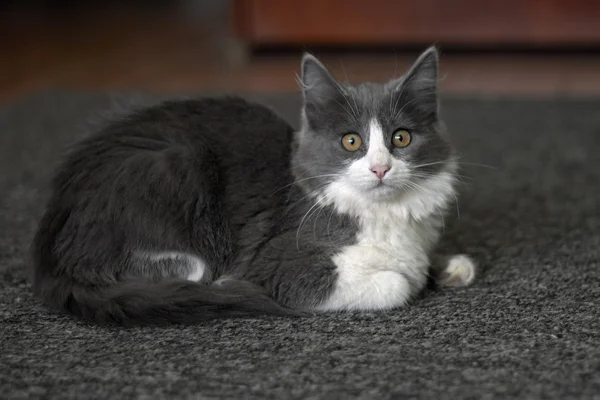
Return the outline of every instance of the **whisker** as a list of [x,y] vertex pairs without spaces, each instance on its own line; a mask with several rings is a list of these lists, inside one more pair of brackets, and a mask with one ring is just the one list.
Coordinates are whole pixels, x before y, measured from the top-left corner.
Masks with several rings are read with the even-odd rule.
[[312,179],[316,179],[324,177],[341,176],[344,174],[325,174],[321,175],[318,175],[305,178],[297,180],[278,189],[269,196],[273,196],[276,193],[286,188],[294,185],[297,183]]
[[344,77],[347,83],[349,83],[349,80],[346,73],[345,69],[341,60],[339,60],[340,66],[342,70]]
[[304,84],[304,83],[301,78],[298,74],[299,73],[295,73],[295,79],[300,89],[300,91],[304,92],[305,89],[308,89],[308,86]]
[[396,115],[400,114],[397,112],[397,108],[400,103],[400,100],[405,88],[405,86],[403,86],[400,92],[396,97],[394,100],[393,106],[390,115],[398,116]]
[[320,208],[319,206],[318,213],[315,218],[313,224],[313,237],[316,241],[316,224],[319,217],[324,209],[326,209],[326,207],[330,205],[326,200],[330,199],[329,198],[329,196],[326,196],[326,199],[322,204]]
[[328,219],[328,221],[326,229],[327,236],[330,237],[330,226],[331,220],[335,212],[335,207],[332,207],[332,209],[330,215]]
[[301,230],[304,224],[304,221],[311,218],[310,217],[316,212],[320,209],[318,208],[313,212],[311,213],[315,208],[315,207],[319,207],[323,205],[331,194],[327,194],[322,197],[323,198],[317,199],[317,200],[314,205],[310,207],[308,211],[306,212],[301,220],[297,230],[296,237],[296,244],[298,252],[299,250],[299,238]]
[[[346,95],[346,94],[341,86],[338,86],[338,88],[350,110],[350,112],[344,107],[345,110],[354,118],[355,122],[359,122],[359,111],[358,106],[355,99],[352,97],[353,102],[355,107],[353,108],[348,99]],[[346,81],[348,84],[349,82],[345,69],[341,60],[339,60],[340,65]],[[337,103],[341,105],[340,103],[336,101]]]
[[392,114],[396,117],[397,117],[404,107],[403,106],[401,110],[397,112],[396,111],[403,93],[404,93],[405,88],[407,87],[407,83],[412,79],[414,75],[412,76],[411,76],[406,80],[402,82],[402,88],[399,94],[397,95]]
[[497,170],[499,169],[498,167],[484,164],[467,162],[457,162],[457,164],[462,165],[474,166],[491,169]]
[[[423,179],[428,179],[437,176],[437,174],[435,173],[423,173],[412,171],[411,172],[411,176],[416,178]],[[459,182],[465,182],[462,180],[473,180],[473,178],[469,176],[457,173],[453,173],[452,177],[456,178]]]
[[498,167],[483,164],[460,161],[458,158],[451,158],[451,159],[422,164],[410,167],[415,169],[433,165],[446,164],[450,162],[455,163],[458,165],[462,165],[477,166],[492,169],[498,169]]
[[323,189],[329,185],[329,182],[311,191],[305,195],[303,196],[292,204],[288,206],[286,213],[287,214],[294,206],[302,201],[307,198],[319,192]]
[[[342,107],[349,116],[353,118],[354,122],[358,122],[357,116],[355,114],[352,110],[351,106],[349,105],[347,101],[346,102],[348,105],[348,107],[345,106],[341,103],[339,101],[335,100],[336,103]],[[350,109],[347,108],[350,107]]]
[[[354,104],[356,113],[358,119],[359,112],[359,108],[355,98],[352,95],[351,97],[352,99]],[[342,69],[343,73],[347,83],[349,84],[350,83],[348,78],[344,67],[340,59],[340,65]],[[346,98],[345,95],[344,97]],[[346,100],[348,103],[347,99]]]
[[[415,169],[422,168],[428,166],[443,164],[447,164],[449,161],[447,160],[443,160],[445,161],[438,161],[422,164],[411,166],[411,168]],[[452,161],[451,159],[450,161]]]
[[359,115],[358,106],[354,97],[350,97],[353,101],[355,107],[353,108],[349,101],[348,100],[347,96],[344,94],[342,94],[343,97],[346,102],[350,108],[353,112],[353,114],[352,115],[355,120],[355,121],[359,121]]
[[459,203],[458,198],[454,192],[453,190],[452,193],[452,194],[455,200],[457,214],[457,218],[461,219],[460,218],[460,216]]
[[[418,100],[420,99],[418,98],[413,98],[413,99],[405,103],[400,109],[396,114],[395,112],[394,118],[398,118],[401,112],[409,105]],[[404,88],[403,89],[404,91]]]
[[413,189],[418,191],[425,196],[429,196],[430,194],[431,193],[427,193],[423,187],[414,182],[408,181],[406,181],[402,183]]
[[[451,190],[450,194],[454,197],[456,206],[457,214],[457,218],[460,218],[459,204],[458,197],[457,197],[455,192]],[[405,183],[412,187],[416,189],[421,187],[421,186],[414,182],[409,181],[405,182]],[[422,194],[426,196],[430,196],[431,194],[432,193],[427,193],[423,191],[421,191]]]

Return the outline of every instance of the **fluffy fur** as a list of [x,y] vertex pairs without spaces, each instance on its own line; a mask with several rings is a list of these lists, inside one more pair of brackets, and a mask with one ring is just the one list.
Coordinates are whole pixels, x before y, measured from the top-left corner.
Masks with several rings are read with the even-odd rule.
[[[35,265],[34,292],[52,307],[101,324],[144,324],[193,323],[219,316],[242,316],[252,314],[301,315],[305,311],[372,310],[389,309],[404,305],[423,288],[430,274],[445,286],[467,285],[474,279],[474,265],[468,257],[434,255],[445,211],[455,197],[453,152],[439,119],[437,92],[437,51],[430,47],[404,76],[384,84],[366,83],[355,85],[337,82],[315,56],[305,55],[302,62],[302,85],[304,97],[301,129],[297,132],[267,108],[235,98],[172,101],[133,113],[74,145],[53,182],[53,193],[33,244]],[[349,132],[361,135],[362,147],[351,152],[342,147],[342,137]],[[410,132],[412,142],[405,148],[394,147],[391,139],[398,128]]]

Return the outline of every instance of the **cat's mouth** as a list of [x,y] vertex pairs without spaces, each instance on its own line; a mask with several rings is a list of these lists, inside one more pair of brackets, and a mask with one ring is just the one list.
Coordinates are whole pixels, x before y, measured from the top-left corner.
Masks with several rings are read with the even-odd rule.
[[370,190],[374,190],[377,191],[393,189],[393,187],[389,185],[384,182],[380,181],[381,182],[376,183],[374,187]]
[[377,180],[373,181],[372,185],[372,189],[374,190],[378,190],[393,189],[398,190],[398,186],[397,183],[399,183],[393,180],[385,178],[381,180]]
[[381,180],[377,179],[373,179],[370,177],[365,177],[368,179],[345,181],[344,185],[352,189],[355,194],[364,198],[377,201],[379,200],[386,201],[400,197],[410,191],[411,184],[405,184],[403,179],[399,179],[395,176],[393,179],[387,178]]
[[362,192],[367,196],[374,199],[383,200],[396,199],[405,195],[414,190],[414,185],[403,181],[399,182],[398,180],[391,181],[383,180],[372,181],[368,187],[363,187]]
[[398,189],[395,187],[384,181],[378,181],[365,191],[370,195],[381,198],[390,196],[398,193]]

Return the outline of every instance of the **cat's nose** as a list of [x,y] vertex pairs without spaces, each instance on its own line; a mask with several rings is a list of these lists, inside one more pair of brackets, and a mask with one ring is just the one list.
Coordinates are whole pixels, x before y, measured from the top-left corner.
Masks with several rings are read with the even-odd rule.
[[382,180],[385,175],[390,169],[391,168],[389,165],[381,164],[379,165],[374,165],[370,167],[370,170],[376,175],[378,179]]

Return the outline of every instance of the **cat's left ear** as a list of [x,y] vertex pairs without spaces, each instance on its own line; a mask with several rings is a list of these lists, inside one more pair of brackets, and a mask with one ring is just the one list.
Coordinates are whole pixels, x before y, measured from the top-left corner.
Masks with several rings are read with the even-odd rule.
[[301,71],[301,83],[305,104],[319,105],[323,105],[340,95],[341,89],[337,82],[322,63],[314,56],[306,52],[302,58]]
[[419,109],[430,113],[434,116],[437,114],[438,104],[438,96],[437,92],[438,80],[438,71],[439,57],[438,52],[435,46],[431,46],[421,54],[406,74],[402,77],[389,83],[393,91],[410,96],[415,99],[414,102]]

